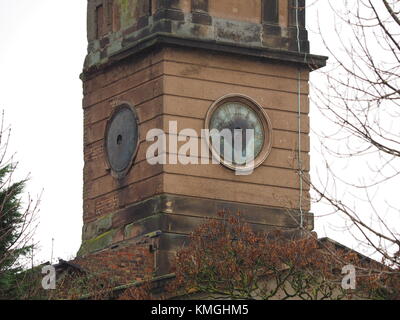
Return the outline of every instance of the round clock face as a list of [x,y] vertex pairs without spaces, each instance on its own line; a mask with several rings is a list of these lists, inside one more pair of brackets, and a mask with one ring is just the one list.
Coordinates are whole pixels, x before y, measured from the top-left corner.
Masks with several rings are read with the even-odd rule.
[[[227,102],[216,109],[211,118],[210,125],[210,129],[216,129],[220,132],[227,128],[231,134],[232,140],[220,139],[220,154],[226,161],[230,161],[234,164],[243,164],[252,160],[260,153],[264,143],[264,130],[263,125],[257,113],[251,108],[239,102]],[[246,130],[250,130],[247,132],[253,132],[250,135],[246,134]]]
[[119,176],[127,172],[131,165],[137,149],[138,141],[138,127],[137,118],[132,109],[127,105],[123,105],[116,110],[109,122],[107,127],[105,141],[105,145],[108,162],[112,170]]
[[[228,96],[217,101],[211,108],[206,120],[206,125],[210,131],[213,154],[221,160],[222,164],[226,165],[232,169],[244,166],[254,161],[256,167],[264,161],[269,152],[271,138],[269,120],[262,108],[249,98],[241,96]],[[218,134],[218,140],[215,139],[215,129]]]

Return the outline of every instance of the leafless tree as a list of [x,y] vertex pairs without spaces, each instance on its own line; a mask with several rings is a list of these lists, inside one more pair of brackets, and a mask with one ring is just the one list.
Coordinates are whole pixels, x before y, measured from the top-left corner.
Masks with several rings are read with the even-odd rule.
[[[321,142],[321,153],[326,161],[327,175],[311,182],[317,200],[328,204],[335,214],[342,214],[346,219],[347,231],[351,232],[359,241],[369,246],[388,264],[398,270],[399,266],[400,242],[399,226],[400,219],[399,190],[395,195],[393,188],[399,188],[400,178],[400,2],[395,0],[354,0],[345,2],[329,1],[319,2],[323,10],[330,10],[334,19],[327,21],[319,20],[319,34],[329,54],[330,61],[327,67],[320,71],[318,84],[313,86],[312,101],[319,109],[323,117],[323,121],[329,121],[329,126],[325,126],[318,134]],[[328,24],[334,28],[334,35],[328,34],[324,28]],[[338,165],[343,159],[346,163],[347,171]],[[338,195],[339,188],[346,189],[346,195]]]

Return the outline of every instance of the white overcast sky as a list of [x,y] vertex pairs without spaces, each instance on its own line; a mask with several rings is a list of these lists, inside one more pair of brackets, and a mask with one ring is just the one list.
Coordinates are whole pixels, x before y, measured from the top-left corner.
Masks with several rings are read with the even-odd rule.
[[[50,261],[52,237],[54,240],[54,258],[68,259],[74,257],[80,245],[81,239],[82,219],[83,117],[81,106],[82,96],[82,85],[79,77],[86,51],[86,0],[0,0],[0,109],[5,109],[5,122],[13,127],[9,150],[16,153],[15,159],[19,161],[18,177],[24,178],[29,172],[31,178],[26,189],[34,196],[44,190],[40,207],[40,225],[35,238],[40,242],[40,249],[36,256],[37,261]],[[330,236],[352,247],[351,236],[332,230],[329,226],[341,223],[334,217],[316,221],[316,230],[320,236]],[[323,2],[318,1],[316,5],[309,9],[308,20],[312,53],[325,54],[318,35],[313,32],[317,8],[328,9]],[[318,151],[311,152],[313,171],[318,163]],[[312,127],[320,125],[320,119],[312,118]]]
[[38,254],[39,260],[50,260],[51,250],[51,238],[55,238],[54,256],[67,259],[73,256],[79,248],[82,223],[82,178],[83,158],[82,154],[83,118],[81,106],[82,96],[82,86],[79,78],[86,50],[86,1],[34,0],[0,0],[0,109],[5,109],[5,121],[13,127],[9,150],[16,152],[15,159],[19,161],[18,176],[23,177],[29,173],[31,178],[26,189],[35,197],[44,189],[40,210],[40,223],[36,238],[40,241],[41,250]]

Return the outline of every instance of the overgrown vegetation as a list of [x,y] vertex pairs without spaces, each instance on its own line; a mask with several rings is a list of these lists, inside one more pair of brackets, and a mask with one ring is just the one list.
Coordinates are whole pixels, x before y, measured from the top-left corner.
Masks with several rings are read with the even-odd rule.
[[30,296],[30,288],[32,284],[30,274],[23,271],[23,264],[24,260],[33,250],[32,237],[35,230],[35,214],[38,209],[38,205],[39,201],[34,202],[30,198],[25,204],[21,201],[27,180],[14,181],[13,176],[18,164],[6,158],[8,145],[10,134],[10,129],[5,129],[3,123],[4,116],[3,114],[0,129],[0,299],[11,299],[26,298]]
[[[221,220],[211,220],[198,228],[191,236],[190,244],[178,252],[176,262],[176,281],[172,286],[178,295],[192,295],[216,299],[301,299],[308,300],[365,298],[366,299],[400,299],[400,278],[395,270],[362,256],[351,250],[320,241],[312,234],[302,232],[295,236],[279,231],[268,234],[257,234],[237,215],[228,215],[221,213]],[[354,265],[356,272],[356,290],[347,290],[342,287],[343,274],[342,270],[345,265]]]

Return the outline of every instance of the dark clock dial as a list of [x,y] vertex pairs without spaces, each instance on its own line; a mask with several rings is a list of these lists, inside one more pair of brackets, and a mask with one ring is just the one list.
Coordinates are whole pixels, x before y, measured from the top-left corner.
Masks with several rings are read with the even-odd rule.
[[136,151],[138,143],[138,125],[136,116],[129,106],[123,106],[115,112],[108,125],[106,136],[106,151],[110,167],[115,173],[120,174],[129,169]]

